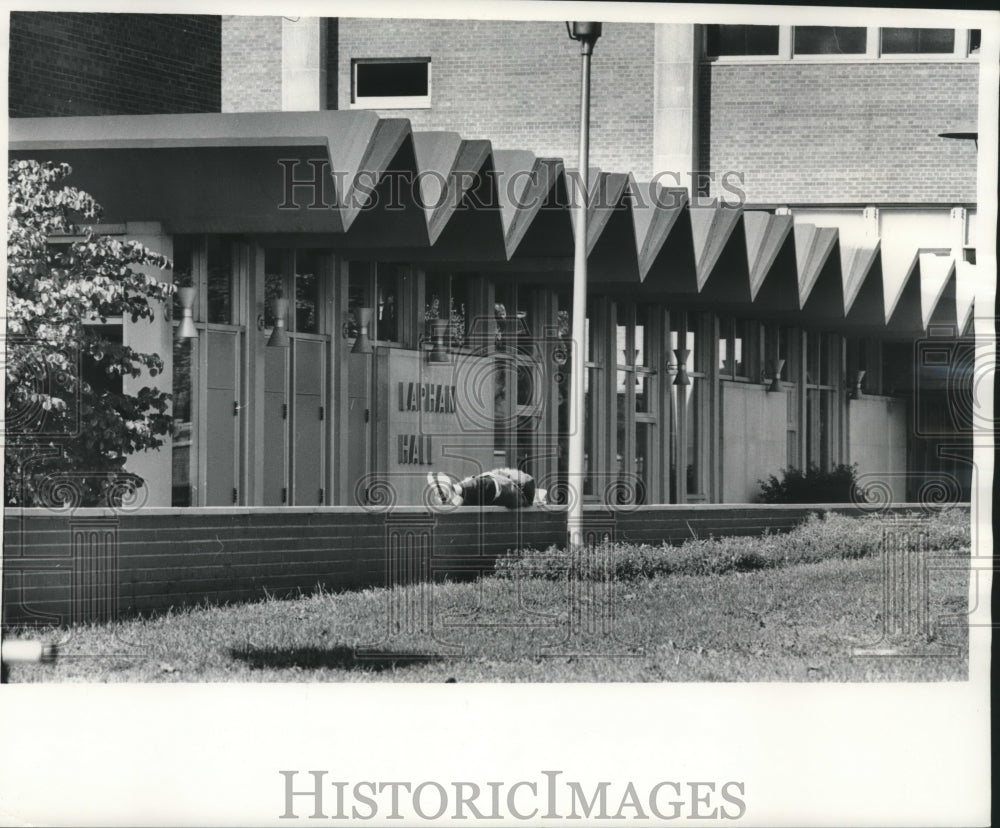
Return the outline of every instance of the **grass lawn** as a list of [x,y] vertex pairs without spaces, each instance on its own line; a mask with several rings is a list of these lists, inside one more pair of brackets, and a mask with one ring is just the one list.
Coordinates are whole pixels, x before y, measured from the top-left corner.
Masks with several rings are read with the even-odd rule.
[[[109,626],[78,627],[71,630],[15,630],[11,636],[63,641],[55,665],[13,665],[9,681],[191,682],[198,681],[361,681],[460,682],[557,681],[933,681],[966,679],[968,666],[968,635],[963,619],[968,607],[968,570],[931,569],[930,616],[934,635],[927,656],[853,657],[852,647],[919,644],[918,640],[880,641],[884,624],[881,559],[871,557],[854,560],[835,559],[758,571],[700,575],[672,574],[614,582],[612,599],[594,603],[595,582],[491,577],[476,582],[424,585],[394,592],[384,589],[335,594],[328,593],[228,607],[198,607]],[[603,607],[610,636],[593,629],[594,607]],[[408,623],[421,613],[431,624]],[[967,561],[967,553],[955,557],[956,566]]]

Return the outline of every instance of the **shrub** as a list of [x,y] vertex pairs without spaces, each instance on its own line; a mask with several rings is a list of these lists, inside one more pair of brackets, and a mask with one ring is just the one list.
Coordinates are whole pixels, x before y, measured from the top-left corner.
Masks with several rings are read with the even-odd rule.
[[857,465],[838,464],[830,470],[824,470],[814,464],[810,464],[805,471],[794,467],[789,467],[782,470],[781,479],[771,474],[767,480],[758,481],[761,489],[760,501],[766,503],[832,503],[863,502],[857,483]]
[[[803,523],[786,533],[766,533],[760,536],[741,536],[688,540],[678,546],[645,544],[607,543],[575,555],[555,546],[542,550],[528,549],[513,552],[496,560],[495,571],[501,577],[529,577],[556,580],[567,578],[601,580],[606,576],[623,581],[635,581],[661,575],[704,575],[751,571],[802,563],[813,563],[829,559],[858,559],[878,554],[889,519],[876,515],[859,518],[829,512],[824,514],[812,513]],[[953,508],[927,519],[924,526],[927,545],[930,550],[967,550],[970,542],[969,513]]]

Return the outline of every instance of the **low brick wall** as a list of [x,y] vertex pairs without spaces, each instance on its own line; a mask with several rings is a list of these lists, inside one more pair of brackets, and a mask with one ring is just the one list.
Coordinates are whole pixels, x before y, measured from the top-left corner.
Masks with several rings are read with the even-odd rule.
[[[310,592],[318,585],[333,592],[419,580],[473,578],[492,569],[496,557],[518,547],[542,548],[565,541],[565,512],[556,508],[535,508],[516,512],[494,507],[433,513],[418,507],[395,508],[385,513],[350,507],[319,508],[238,508],[148,509],[129,513],[103,509],[79,509],[67,514],[42,509],[4,510],[3,623],[78,623],[160,612],[172,607],[204,603],[243,602]],[[751,535],[790,529],[815,511],[859,512],[850,506],[701,505],[697,506],[651,506],[612,511],[597,506],[585,509],[587,532],[624,541],[677,543],[694,536]],[[901,505],[893,510],[910,510],[922,507]]]

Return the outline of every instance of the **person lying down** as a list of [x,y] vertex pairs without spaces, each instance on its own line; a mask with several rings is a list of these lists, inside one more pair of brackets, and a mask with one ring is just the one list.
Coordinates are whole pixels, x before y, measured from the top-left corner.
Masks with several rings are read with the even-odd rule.
[[510,468],[498,468],[459,480],[448,473],[438,472],[428,472],[427,480],[437,502],[454,506],[469,505],[496,505],[512,509],[546,503],[546,489],[537,488],[533,478],[525,472]]

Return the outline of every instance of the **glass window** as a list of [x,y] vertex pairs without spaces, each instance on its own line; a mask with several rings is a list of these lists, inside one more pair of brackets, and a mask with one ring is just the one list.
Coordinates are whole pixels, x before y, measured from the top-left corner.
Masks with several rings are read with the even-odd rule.
[[[464,277],[445,274],[428,274],[426,281],[425,321],[429,323],[439,319],[449,320],[449,337],[451,347],[461,347],[466,344],[469,332],[469,320],[468,284]],[[495,305],[494,311],[498,322],[498,335],[501,319],[501,308]],[[503,305],[502,315],[506,315],[506,305]],[[433,331],[428,330],[426,335],[431,336]]]
[[951,29],[889,28],[882,28],[881,33],[881,51],[885,54],[949,54],[954,51],[955,39],[955,31]]
[[264,309],[265,327],[273,327],[275,323],[274,310],[274,303],[276,299],[285,297],[287,293],[284,264],[288,251],[277,249],[265,249],[264,254],[265,286]]
[[811,55],[864,54],[866,51],[867,29],[862,27],[795,26],[794,30],[793,45],[795,55]]
[[762,25],[707,25],[706,30],[706,52],[709,57],[726,56],[769,56],[778,54],[779,27]]
[[399,337],[398,312],[398,302],[402,277],[401,267],[394,265],[387,265],[380,262],[376,267],[377,271],[376,280],[376,302],[374,318],[374,338],[381,341],[398,341]]
[[353,73],[352,103],[356,106],[393,108],[429,107],[431,98],[431,58],[383,58],[379,59],[355,59],[352,65]]
[[969,55],[979,54],[981,45],[981,29],[973,29],[969,31]]
[[616,310],[616,363],[620,365],[630,365],[634,363],[633,354],[629,352],[628,345],[628,331],[629,309],[622,304],[618,304]]
[[[193,259],[193,252],[194,240],[191,236],[183,235],[176,235],[173,240],[173,284],[178,287],[185,287],[194,286]],[[178,321],[182,315],[179,295],[175,292],[173,299],[173,318]],[[196,300],[194,311],[194,318],[198,320],[198,309]]]
[[634,339],[634,343],[636,358],[636,366],[651,367],[654,363],[652,351],[652,338],[649,334],[649,328],[650,308],[645,305],[638,305],[635,312],[636,317]]
[[192,368],[197,340],[179,337],[175,330],[173,343],[172,380],[172,491],[171,506],[193,506],[192,482],[194,463],[193,447],[194,443],[192,409]]
[[320,333],[319,319],[320,313],[319,290],[319,253],[311,250],[300,250],[296,252],[295,265],[295,331],[302,333]]
[[231,243],[227,239],[216,236],[209,236],[207,240],[207,299],[208,307],[207,322],[218,324],[235,324],[232,249]]

